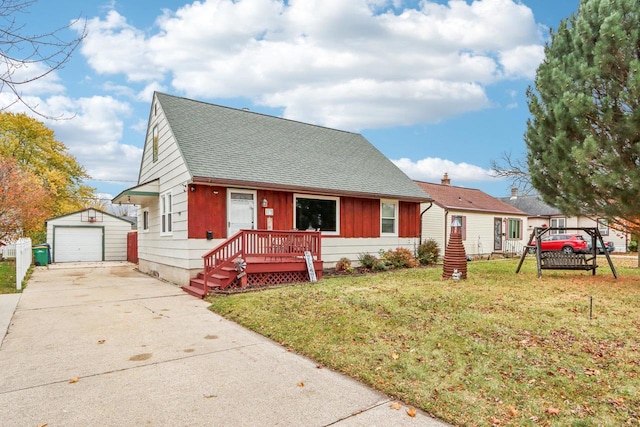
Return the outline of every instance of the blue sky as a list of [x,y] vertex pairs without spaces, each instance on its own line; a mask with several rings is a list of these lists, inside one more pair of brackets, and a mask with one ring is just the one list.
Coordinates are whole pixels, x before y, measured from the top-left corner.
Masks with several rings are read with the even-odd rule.
[[[196,3],[174,0],[141,0],[131,1],[67,0],[63,3],[41,0],[16,19],[35,34],[64,26],[76,18],[86,19],[89,35],[65,68],[24,90],[23,97],[48,115],[74,117],[70,120],[45,121],[94,179],[87,182],[107,199],[136,184],[152,92],[157,91],[361,133],[412,178],[437,183],[446,171],[454,185],[477,188],[497,197],[509,195],[509,183],[490,177],[490,163],[508,152],[517,157],[525,156],[523,135],[529,114],[524,93],[532,81],[550,30],[578,10],[579,0],[433,0],[413,1],[391,0],[202,0]],[[0,93],[0,104],[10,105],[10,93]],[[72,31],[63,34],[70,38],[78,35]],[[18,104],[8,109],[24,111]]]

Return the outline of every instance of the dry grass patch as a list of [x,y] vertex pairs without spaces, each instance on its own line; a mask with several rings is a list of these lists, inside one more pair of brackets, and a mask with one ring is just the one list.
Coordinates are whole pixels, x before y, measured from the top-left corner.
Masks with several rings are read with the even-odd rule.
[[[364,276],[327,278],[319,283],[211,298],[211,309],[329,367],[345,373],[373,387],[455,425],[478,426],[564,425],[587,426],[638,424],[640,403],[640,270],[617,263],[619,279],[613,278],[603,257],[596,277],[586,272],[545,271],[542,279],[537,279],[534,261],[527,260],[522,273],[515,275],[517,260],[471,262],[468,266],[469,279],[463,282],[442,281],[442,268],[420,268]],[[590,301],[594,310],[590,319]]]

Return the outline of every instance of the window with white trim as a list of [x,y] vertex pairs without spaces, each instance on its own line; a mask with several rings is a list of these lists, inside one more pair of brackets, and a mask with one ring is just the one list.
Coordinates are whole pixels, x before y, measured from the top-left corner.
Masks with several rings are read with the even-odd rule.
[[294,195],[294,228],[298,230],[319,230],[326,234],[339,234],[339,198],[335,197],[318,196]]
[[161,235],[170,235],[172,232],[172,196],[171,191],[161,194],[160,199],[161,225]]
[[397,201],[381,200],[381,235],[398,235],[398,229],[397,225],[398,221],[398,205]]
[[598,218],[597,221],[598,229],[601,235],[604,236],[608,236],[609,234],[609,223],[607,219],[605,218]]
[[559,228],[559,230],[552,230],[551,229],[550,234],[563,234],[567,231],[564,229],[566,226],[566,218],[551,218],[550,223],[551,228]]
[[508,221],[508,233],[507,235],[509,240],[519,240],[521,239],[522,227],[522,220],[518,219],[509,218]]
[[149,212],[148,208],[145,208],[142,212],[142,231],[145,232],[149,231],[150,227],[149,226]]

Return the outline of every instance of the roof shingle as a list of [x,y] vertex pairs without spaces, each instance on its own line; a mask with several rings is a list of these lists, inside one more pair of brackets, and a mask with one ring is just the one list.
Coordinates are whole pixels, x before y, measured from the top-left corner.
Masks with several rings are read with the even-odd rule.
[[357,194],[363,197],[374,196],[423,201],[429,197],[394,164],[381,153],[361,135],[242,110],[230,108],[160,93],[155,93],[192,176],[232,182],[243,182],[301,189],[323,190],[327,192]]
[[436,204],[446,209],[453,209],[467,211],[478,211],[494,213],[507,214],[526,215],[523,211],[483,192],[481,190],[440,184],[436,184],[416,181],[420,188],[428,193]]
[[553,216],[562,215],[562,213],[556,208],[544,203],[538,195],[527,195],[525,196],[518,196],[515,198],[506,197],[500,199],[505,202],[523,211],[532,217],[537,216]]

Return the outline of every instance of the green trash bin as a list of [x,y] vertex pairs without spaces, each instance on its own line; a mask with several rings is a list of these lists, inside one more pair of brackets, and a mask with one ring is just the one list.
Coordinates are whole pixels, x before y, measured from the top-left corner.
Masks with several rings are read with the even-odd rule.
[[49,251],[48,246],[42,245],[32,247],[33,252],[34,264],[37,266],[44,266],[48,265],[49,257]]

